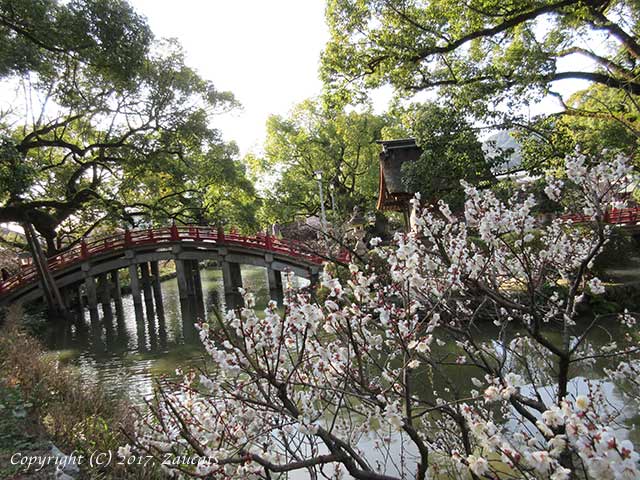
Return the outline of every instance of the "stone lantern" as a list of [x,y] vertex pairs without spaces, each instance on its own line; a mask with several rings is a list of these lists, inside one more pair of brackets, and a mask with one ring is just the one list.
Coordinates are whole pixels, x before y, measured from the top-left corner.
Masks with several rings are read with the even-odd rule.
[[356,205],[353,209],[353,213],[351,219],[349,220],[350,234],[355,244],[354,250],[360,255],[364,254],[367,250],[366,245],[364,242],[365,234],[365,228],[367,221],[361,211],[360,207]]

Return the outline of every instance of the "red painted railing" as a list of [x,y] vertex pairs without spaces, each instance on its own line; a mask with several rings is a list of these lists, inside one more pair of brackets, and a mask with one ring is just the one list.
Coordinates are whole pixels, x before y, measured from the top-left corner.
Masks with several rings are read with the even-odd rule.
[[[204,241],[224,245],[236,245],[277,253],[319,265],[323,263],[323,258],[305,251],[301,242],[279,239],[262,233],[255,236],[243,236],[233,232],[229,233],[215,227],[203,226],[175,226],[169,227],[131,231],[127,230],[123,233],[86,242],[84,240],[75,246],[48,259],[48,264],[50,271],[55,272],[77,262],[108,252],[128,249],[135,246],[165,244],[176,242]],[[26,265],[19,273],[0,283],[0,295],[6,294],[22,287],[37,280],[37,273],[34,265]]]
[[[607,210],[604,215],[604,222],[609,224],[624,225],[636,224],[636,223],[640,222],[640,207],[628,207],[630,208],[614,209]],[[561,219],[566,220],[570,220],[575,223],[586,223],[592,221],[591,217],[583,214],[567,214],[561,216]]]

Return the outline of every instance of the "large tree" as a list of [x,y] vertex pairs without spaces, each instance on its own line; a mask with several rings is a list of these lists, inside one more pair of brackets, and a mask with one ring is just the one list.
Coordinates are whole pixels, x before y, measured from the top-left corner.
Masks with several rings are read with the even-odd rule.
[[640,44],[637,31],[640,12],[637,2],[621,0],[473,0],[462,2],[447,0],[330,0],[326,9],[331,38],[323,55],[323,77],[337,100],[353,100],[352,93],[390,83],[404,95],[439,87],[441,94],[450,95],[458,104],[472,106],[479,115],[497,114],[499,106],[513,116],[515,106],[524,101],[534,101],[554,88],[553,82],[569,79],[587,80],[634,99],[640,92],[639,72]]
[[218,91],[184,63],[184,56],[179,46],[172,41],[154,41],[145,20],[136,14],[126,2],[119,0],[78,0],[70,2],[31,0],[16,0],[0,2],[0,41],[5,47],[0,63],[5,88],[15,86],[16,100],[2,112],[0,150],[0,222],[31,223],[46,242],[50,253],[62,246],[55,240],[59,233],[74,236],[88,232],[102,221],[137,223],[136,216],[198,220],[208,216],[204,198],[220,182],[236,186],[251,196],[252,192],[236,160],[234,147],[225,145],[218,131],[210,127],[211,115],[235,106],[231,93]]
[[375,115],[369,111],[333,112],[325,110],[317,101],[308,100],[296,106],[288,117],[272,116],[267,123],[267,137],[264,157],[252,159],[254,174],[269,177],[274,180],[273,188],[268,191],[266,204],[271,212],[268,219],[272,221],[289,221],[300,215],[316,214],[320,208],[319,191],[315,172],[320,171],[324,190],[324,199],[327,209],[335,207],[336,214],[348,214],[355,205],[370,209],[374,208],[378,185],[378,161],[379,147],[375,141],[381,139],[381,131],[386,121],[383,117]]

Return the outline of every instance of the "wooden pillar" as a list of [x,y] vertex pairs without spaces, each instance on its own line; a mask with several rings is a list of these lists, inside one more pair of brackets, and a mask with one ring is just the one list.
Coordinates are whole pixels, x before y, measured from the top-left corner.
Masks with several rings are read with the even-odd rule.
[[179,297],[181,300],[185,299],[185,301],[188,297],[187,272],[185,263],[186,261],[178,259],[175,259],[176,273],[177,280],[179,293]]
[[147,324],[148,331],[151,348],[152,350],[156,348],[157,342],[157,334],[156,329],[154,305],[151,280],[149,269],[149,264],[146,262],[139,265],[141,273],[141,281],[144,294],[144,300],[146,312]]
[[177,281],[178,285],[183,333],[185,340],[192,340],[194,336],[194,332],[195,328],[193,324],[196,316],[193,297],[189,295],[189,278],[191,277],[190,270],[190,265],[188,260],[183,260],[176,258],[175,260]]
[[65,287],[60,289],[60,293],[63,301],[63,303],[68,311],[72,310],[73,300],[72,295],[72,291],[70,287]]
[[266,269],[267,273],[267,281],[269,289],[269,294],[271,299],[277,302],[278,306],[283,306],[284,295],[282,279],[282,275],[280,271],[275,271],[269,264]]
[[99,274],[98,280],[98,284],[99,300],[102,305],[103,315],[106,317],[113,317],[113,314],[111,306],[111,290],[107,273]]
[[76,292],[78,299],[78,309],[82,315],[85,305],[82,289],[82,283],[80,283],[75,286]]
[[158,322],[158,332],[160,348],[165,349],[167,345],[167,341],[166,324],[164,307],[162,294],[160,274],[158,261],[152,261],[150,263],[152,279],[152,284]]
[[149,264],[145,262],[140,264],[139,265],[141,273],[141,279],[142,287],[144,294],[144,302],[145,304],[147,317],[150,321],[155,318],[155,313],[154,308],[152,288],[150,275],[149,268]]
[[242,279],[240,265],[237,263],[229,262],[223,259],[222,264],[223,277],[225,296],[226,308],[231,309],[243,306],[243,300],[239,290],[242,286]]
[[160,276],[159,267],[158,261],[151,261],[150,264],[152,279],[151,278],[156,310],[159,319],[162,323],[164,320],[164,310]]
[[199,261],[197,260],[191,260],[191,270],[190,274],[191,282],[191,289],[193,293],[193,302],[195,306],[195,310],[196,318],[201,321],[205,321],[205,311],[202,284]]
[[129,266],[130,281],[130,285],[133,301],[136,320],[136,327],[138,347],[139,351],[147,351],[146,340],[146,331],[142,304],[142,300],[140,280],[138,274],[138,267],[135,261],[134,255],[132,258],[132,262]]
[[115,335],[113,321],[113,311],[111,305],[111,287],[108,273],[99,274],[98,281],[98,294],[99,300],[102,306],[103,316],[103,322],[106,335],[107,346],[112,345]]
[[136,319],[138,321],[142,321],[143,319],[142,299],[138,274],[138,269],[136,263],[129,264],[130,285],[133,301]]
[[91,325],[93,329],[99,329],[99,317],[97,307],[97,295],[95,279],[93,276],[87,274],[85,278],[85,288],[86,292],[87,304],[89,309]]
[[116,307],[116,311],[123,309],[122,296],[121,283],[118,269],[117,269],[110,272],[111,282],[111,295],[114,301]]
[[110,272],[111,283],[110,286],[111,292],[111,296],[114,300],[118,330],[118,334],[121,335],[126,331],[125,326],[124,310],[122,298],[122,294],[120,277],[118,268]]

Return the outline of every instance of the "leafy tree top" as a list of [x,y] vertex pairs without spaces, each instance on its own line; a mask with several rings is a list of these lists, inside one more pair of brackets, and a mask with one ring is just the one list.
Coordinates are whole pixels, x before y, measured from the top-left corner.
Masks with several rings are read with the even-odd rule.
[[[636,2],[592,0],[473,0],[463,3],[449,0],[329,0],[327,14],[331,37],[322,58],[322,76],[336,102],[352,101],[365,89],[390,84],[405,94],[438,87],[458,103],[474,106],[477,114],[489,115],[499,103],[511,107],[525,99],[534,99],[548,91],[554,81],[566,79],[584,79],[633,95],[640,93],[640,84],[637,80],[640,45],[636,34],[640,11]],[[575,61],[563,69],[560,61],[584,56],[593,64],[593,68],[578,68]]]
[[[105,221],[119,224],[170,218],[194,222],[221,218],[217,211],[236,194],[243,197],[242,223],[251,223],[254,195],[237,160],[237,149],[223,141],[218,130],[211,126],[212,115],[237,106],[230,92],[221,92],[185,64],[183,51],[175,41],[154,41],[145,20],[134,12],[127,3],[117,0],[77,0],[72,2],[16,0],[0,3],[0,41],[9,46],[9,51],[28,50],[30,55],[0,58],[0,69],[20,84],[23,99],[4,111],[0,121],[0,222],[31,223],[46,240],[50,253],[60,247],[60,233],[75,239]],[[37,18],[30,17],[34,11],[41,12]]]

